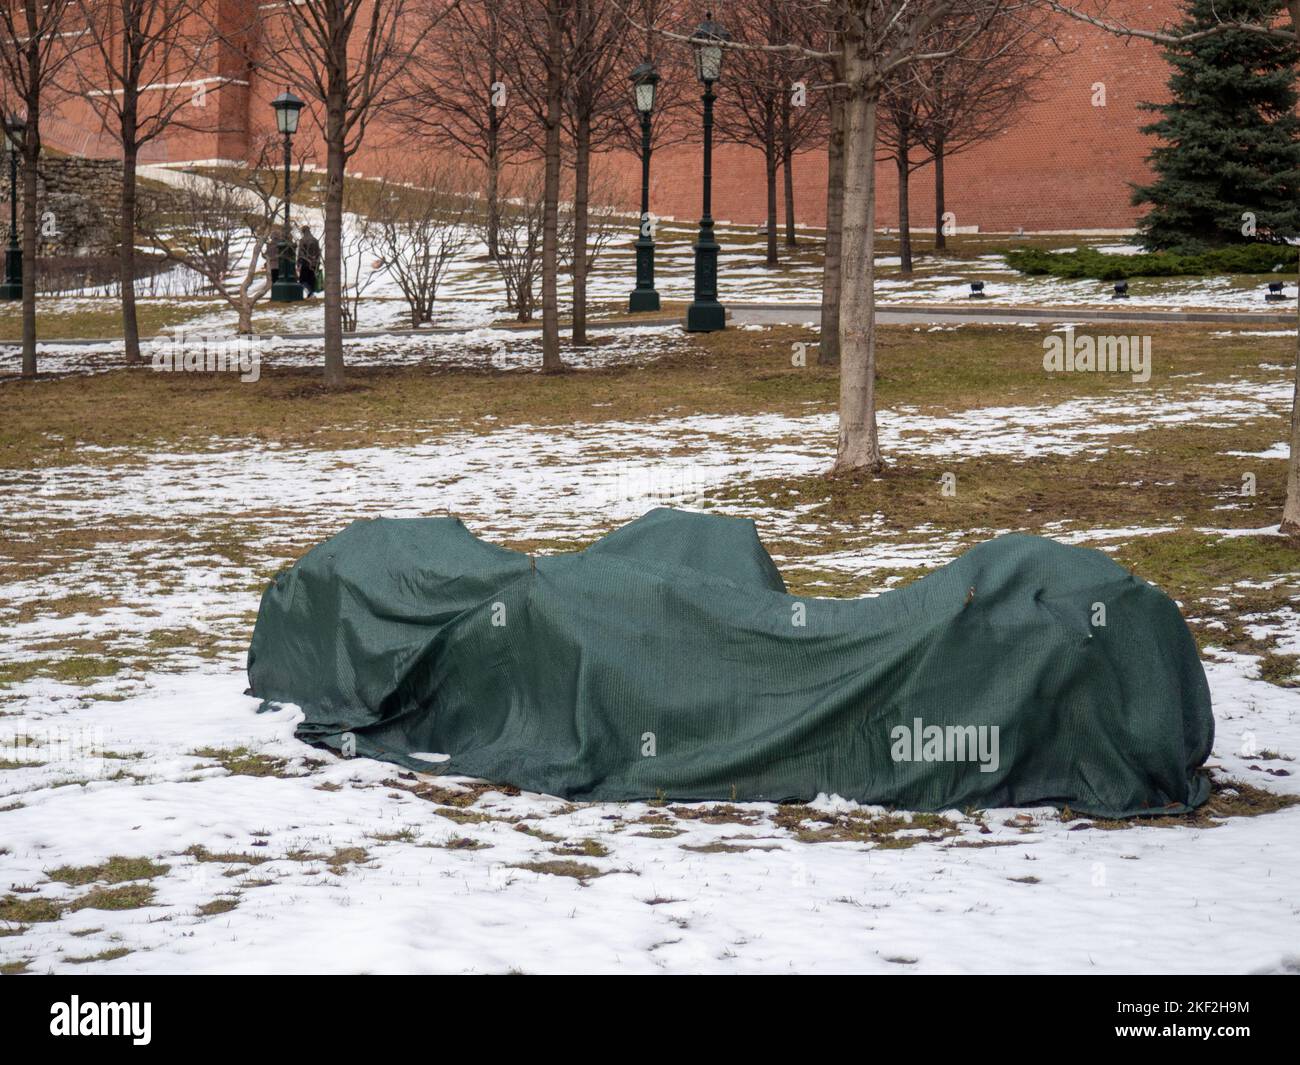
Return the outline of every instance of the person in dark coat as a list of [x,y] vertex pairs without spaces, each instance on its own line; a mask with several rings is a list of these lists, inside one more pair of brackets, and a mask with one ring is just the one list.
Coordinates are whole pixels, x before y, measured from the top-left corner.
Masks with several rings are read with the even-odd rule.
[[297,248],[297,260],[298,280],[303,286],[305,295],[312,296],[317,290],[317,282],[321,261],[321,247],[308,225],[303,225]]

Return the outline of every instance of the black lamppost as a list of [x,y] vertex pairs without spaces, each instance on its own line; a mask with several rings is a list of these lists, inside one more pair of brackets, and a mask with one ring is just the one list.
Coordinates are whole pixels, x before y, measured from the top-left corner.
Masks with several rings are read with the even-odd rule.
[[23,264],[22,249],[18,239],[17,220],[18,188],[17,161],[25,132],[25,121],[16,114],[10,114],[4,118],[4,130],[10,165],[10,216],[9,239],[5,255],[5,275],[3,285],[0,285],[0,299],[17,300],[22,299],[23,279]]
[[730,35],[722,26],[712,21],[710,13],[690,38],[695,52],[697,75],[704,86],[703,103],[704,107],[703,130],[704,135],[703,174],[703,210],[698,238],[695,245],[694,298],[687,311],[686,331],[701,332],[725,329],[725,311],[717,298],[717,263],[719,246],[714,237],[711,210],[711,173],[713,106],[716,97],[712,87],[719,78],[722,62],[722,42],[730,40]]
[[304,298],[303,286],[296,280],[296,267],[294,251],[290,233],[290,200],[291,138],[298,128],[299,114],[305,103],[287,90],[271,102],[276,117],[277,129],[284,137],[284,223],[283,234],[278,249],[278,268],[272,288],[271,299],[282,302],[293,302]]
[[648,59],[633,70],[631,76],[634,87],[635,105],[640,115],[642,138],[642,184],[640,229],[636,245],[636,285],[629,298],[629,312],[656,311],[660,309],[660,298],[654,286],[654,251],[653,228],[649,212],[649,189],[651,142],[651,122],[656,86],[661,77]]

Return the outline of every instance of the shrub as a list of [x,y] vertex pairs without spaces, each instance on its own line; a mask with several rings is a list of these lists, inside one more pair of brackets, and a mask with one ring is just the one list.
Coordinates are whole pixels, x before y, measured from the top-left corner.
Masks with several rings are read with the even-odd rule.
[[1299,251],[1295,246],[1257,242],[1229,246],[1194,255],[1161,252],[1130,255],[1104,253],[1088,248],[1065,252],[1048,252],[1033,248],[1013,249],[1004,253],[1005,260],[1011,268],[1028,275],[1048,275],[1066,279],[1092,278],[1108,281],[1137,277],[1206,276],[1230,273],[1257,274],[1296,269]]

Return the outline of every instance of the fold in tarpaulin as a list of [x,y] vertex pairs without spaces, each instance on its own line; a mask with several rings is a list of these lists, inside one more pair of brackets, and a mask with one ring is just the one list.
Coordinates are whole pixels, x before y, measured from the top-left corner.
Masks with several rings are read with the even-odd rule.
[[277,576],[262,598],[247,665],[253,695],[302,708],[301,739],[427,772],[466,775],[578,800],[809,800],[821,793],[915,810],[1052,804],[1107,817],[1186,811],[1206,800],[1213,725],[1208,688],[1195,645],[1174,602],[1100,553],[1026,535],[999,536],[913,583],[873,598],[841,600],[791,596],[750,521],[658,508],[580,552],[534,557],[484,543],[453,518],[359,520]]

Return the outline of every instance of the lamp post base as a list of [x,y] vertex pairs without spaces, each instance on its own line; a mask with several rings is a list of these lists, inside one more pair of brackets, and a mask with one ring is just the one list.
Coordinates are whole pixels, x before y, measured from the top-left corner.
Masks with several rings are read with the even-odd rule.
[[711,217],[706,214],[702,220],[699,236],[694,247],[694,301],[688,306],[685,327],[687,332],[707,332],[726,329],[724,308],[717,298],[717,266],[720,247],[713,237],[713,223]]
[[7,300],[20,300],[22,296],[23,283],[22,254],[21,248],[15,247],[8,247],[5,253],[5,274],[3,283],[0,283],[0,299]]
[[[629,298],[629,311],[633,313],[660,310],[660,296],[655,289],[654,272],[654,254],[655,248],[653,240],[643,233],[636,242],[636,285]],[[643,211],[643,219],[648,213]]]
[[657,291],[653,289],[638,289],[633,290],[630,294],[628,308],[630,313],[637,313],[651,311],[657,311],[661,309],[660,297]]
[[293,280],[289,281],[278,279],[272,284],[271,295],[271,300],[278,302],[290,302],[299,301],[305,298],[303,284]]
[[708,332],[726,329],[726,312],[722,304],[715,300],[710,301],[696,301],[688,305],[686,319],[686,332]]
[[295,263],[291,253],[293,245],[286,241],[281,241],[278,246],[278,269],[271,290],[271,300],[277,302],[293,302],[303,300],[305,296],[303,285],[296,280],[294,267]]

